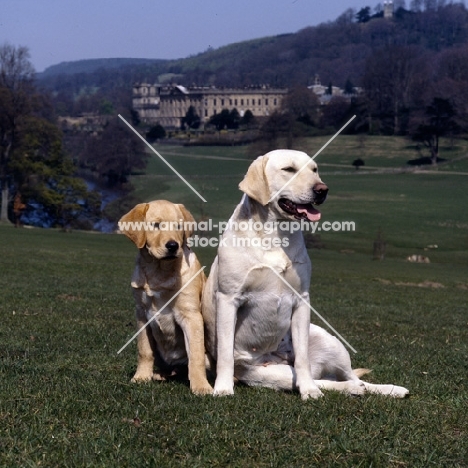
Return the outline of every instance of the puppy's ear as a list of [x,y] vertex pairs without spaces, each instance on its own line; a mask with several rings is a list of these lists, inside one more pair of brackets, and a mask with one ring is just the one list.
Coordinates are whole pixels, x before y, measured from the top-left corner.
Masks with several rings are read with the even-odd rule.
[[267,205],[270,197],[270,192],[265,173],[265,167],[268,160],[267,156],[260,156],[251,164],[244,178],[239,185],[240,190],[247,194],[250,197],[262,204],[263,206]]
[[142,203],[135,206],[132,210],[122,217],[119,221],[119,226],[123,234],[132,240],[139,249],[143,248],[146,242],[146,233],[142,225],[140,229],[136,229],[138,226],[134,226],[128,225],[123,227],[121,223],[133,223],[144,222],[146,213],[150,205],[146,203]]
[[183,204],[179,204],[177,205],[181,212],[183,217],[184,225],[184,233],[185,239],[187,239],[193,235],[194,229],[196,225],[195,219],[193,217],[191,213],[187,210]]

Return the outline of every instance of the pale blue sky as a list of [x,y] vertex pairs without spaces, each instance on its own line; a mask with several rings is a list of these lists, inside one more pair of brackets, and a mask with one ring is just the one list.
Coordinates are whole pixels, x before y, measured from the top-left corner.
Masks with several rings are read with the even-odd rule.
[[0,0],[0,45],[5,42],[30,47],[31,60],[37,71],[42,71],[48,66],[65,61],[93,58],[128,57],[171,59],[185,57],[202,52],[211,46],[215,48],[235,42],[267,36],[297,31],[303,28],[335,19],[348,8],[361,8],[366,5],[375,6],[378,0],[258,0],[206,0],[200,1],[180,0],[176,1],[162,0]]

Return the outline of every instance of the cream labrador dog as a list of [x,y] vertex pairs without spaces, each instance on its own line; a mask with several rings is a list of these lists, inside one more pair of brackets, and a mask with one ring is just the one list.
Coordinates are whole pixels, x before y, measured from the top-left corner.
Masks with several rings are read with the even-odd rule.
[[[249,385],[269,387],[280,390],[298,389],[303,399],[316,398],[322,395],[320,388],[332,389],[359,395],[365,391],[404,396],[408,390],[393,385],[377,387],[362,382],[352,370],[349,355],[341,343],[322,329],[310,324],[309,294],[311,266],[301,230],[291,228],[294,221],[317,222],[321,215],[316,207],[325,201],[328,189],[319,176],[316,163],[305,153],[291,150],[276,150],[258,158],[252,163],[239,187],[244,193],[224,232],[203,293],[202,310],[205,323],[205,337],[207,352],[216,363],[215,395],[233,395],[234,377]],[[342,382],[319,379],[331,375]]]
[[[193,233],[183,229],[194,224],[194,219],[188,210],[181,204],[175,204],[162,200],[137,205],[119,221],[120,230],[134,242],[139,251],[131,283],[136,304],[137,329],[145,328],[137,337],[138,361],[137,369],[132,381],[164,380],[179,366],[187,366],[191,391],[196,394],[211,394],[213,390],[206,377],[203,321],[201,313],[201,296],[205,277],[203,272],[195,276],[201,267],[196,255],[187,247],[187,239]],[[186,285],[187,286],[164,308],[164,305]],[[159,370],[154,372],[154,362]]]

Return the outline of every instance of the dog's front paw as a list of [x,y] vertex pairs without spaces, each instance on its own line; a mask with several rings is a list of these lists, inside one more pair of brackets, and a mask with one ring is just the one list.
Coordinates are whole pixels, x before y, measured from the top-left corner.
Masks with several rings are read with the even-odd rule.
[[191,384],[190,387],[192,392],[196,395],[209,395],[213,394],[213,389],[210,384],[207,382],[205,383]]
[[216,381],[213,394],[215,396],[220,396],[233,395],[234,393],[234,386],[233,382],[231,383],[218,383],[218,381]]
[[223,396],[232,395],[234,394],[234,390],[232,389],[216,389],[215,387],[213,394],[215,396]]

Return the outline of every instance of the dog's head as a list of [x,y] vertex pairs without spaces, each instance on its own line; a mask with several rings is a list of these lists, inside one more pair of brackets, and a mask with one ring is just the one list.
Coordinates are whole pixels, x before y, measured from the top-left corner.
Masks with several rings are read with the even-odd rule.
[[306,153],[290,150],[276,150],[258,158],[252,163],[239,187],[246,194],[264,206],[268,206],[275,214],[278,219],[303,219],[317,222],[320,218],[320,213],[314,206],[322,204],[325,200],[328,192],[328,188],[319,177],[317,165]]
[[139,249],[145,248],[151,256],[157,259],[174,259],[182,256],[183,252],[183,247],[188,237],[192,236],[195,225],[195,220],[189,211],[181,204],[174,204],[165,200],[160,200],[136,205],[132,210],[121,218],[119,222],[120,229],[126,236],[132,240]]

